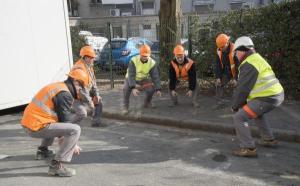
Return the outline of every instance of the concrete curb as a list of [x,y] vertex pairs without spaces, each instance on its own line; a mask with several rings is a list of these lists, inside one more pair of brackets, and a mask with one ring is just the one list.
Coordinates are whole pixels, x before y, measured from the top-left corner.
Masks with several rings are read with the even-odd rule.
[[[235,135],[235,129],[232,124],[232,126],[230,126],[209,121],[205,121],[201,120],[202,121],[192,120],[177,120],[167,117],[161,117],[159,118],[155,116],[135,116],[130,114],[126,115],[123,115],[115,112],[109,111],[103,111],[103,117],[114,119],[124,120],[137,121],[154,124],[158,125],[174,127],[188,129],[192,129],[205,131],[209,132],[222,133],[226,134]],[[276,139],[283,141],[300,143],[300,134],[296,132],[292,131],[285,130],[279,129],[273,129],[274,134],[276,137]],[[251,127],[252,136],[259,138],[260,134],[259,130],[255,127]]]

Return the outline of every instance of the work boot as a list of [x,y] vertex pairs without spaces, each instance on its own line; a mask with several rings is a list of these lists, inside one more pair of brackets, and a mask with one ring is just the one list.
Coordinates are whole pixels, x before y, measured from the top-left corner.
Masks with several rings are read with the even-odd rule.
[[76,175],[76,171],[75,170],[70,168],[66,168],[60,161],[52,160],[49,166],[48,175],[54,176],[65,177],[70,177]]
[[260,139],[258,142],[259,145],[267,147],[274,147],[278,144],[278,140],[273,139],[269,140],[265,139]]
[[41,160],[49,158],[54,156],[54,152],[52,150],[48,150],[48,148],[46,147],[39,147],[36,153],[35,160]]
[[150,102],[144,102],[143,107],[144,108],[155,108],[155,106]]
[[129,112],[128,107],[123,107],[121,110],[122,115],[127,115]]
[[237,156],[246,157],[256,157],[257,155],[257,149],[255,148],[241,148],[233,151],[233,155]]

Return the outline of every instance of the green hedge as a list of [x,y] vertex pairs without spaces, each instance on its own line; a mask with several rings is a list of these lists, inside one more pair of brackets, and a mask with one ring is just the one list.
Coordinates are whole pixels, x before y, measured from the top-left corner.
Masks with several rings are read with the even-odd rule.
[[229,34],[233,43],[237,37],[244,35],[250,36],[253,40],[257,52],[264,56],[273,68],[277,76],[283,85],[287,96],[292,99],[300,99],[300,54],[299,50],[300,44],[300,0],[295,1],[285,2],[278,4],[272,4],[262,8],[232,11],[225,15],[218,16],[217,18],[211,18],[209,22],[204,23],[200,23],[198,16],[193,16],[189,29],[191,30],[193,51],[192,57],[198,62],[198,74],[199,78],[213,77],[212,66],[216,53],[215,38],[220,33],[224,33]]

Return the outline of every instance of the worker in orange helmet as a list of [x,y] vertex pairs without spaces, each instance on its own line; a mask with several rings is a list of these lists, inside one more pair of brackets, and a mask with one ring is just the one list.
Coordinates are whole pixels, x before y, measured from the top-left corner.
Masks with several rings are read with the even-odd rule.
[[217,54],[216,61],[214,65],[216,81],[215,83],[216,87],[216,97],[219,98],[223,98],[224,94],[224,86],[228,83],[229,83],[234,87],[236,86],[237,80],[237,73],[238,59],[233,55],[233,51],[234,45],[230,40],[229,36],[225,34],[219,34],[216,39],[217,50]]
[[88,76],[88,81],[87,86],[83,89],[81,91],[82,99],[80,100],[75,100],[73,107],[77,115],[77,118],[75,122],[78,123],[90,113],[93,115],[92,124],[93,127],[98,127],[101,125],[102,103],[102,99],[99,93],[99,90],[96,83],[96,79],[93,67],[94,61],[94,60],[96,56],[94,49],[90,46],[85,46],[81,48],[80,53],[81,58],[76,62],[72,69],[73,70],[78,69],[82,69]]
[[129,100],[131,91],[135,97],[139,95],[140,91],[145,91],[146,95],[144,101],[143,107],[146,108],[153,106],[151,102],[154,93],[156,92],[158,96],[161,96],[161,92],[160,77],[157,63],[150,57],[151,53],[151,48],[147,45],[142,45],[140,48],[140,54],[132,58],[128,65],[127,73],[126,73],[123,90],[123,106],[122,110],[123,114],[127,114],[129,107]]
[[170,96],[172,101],[172,105],[170,106],[175,106],[178,104],[178,100],[177,96],[176,87],[187,87],[187,90],[188,89],[186,94],[188,97],[192,97],[192,103],[195,108],[198,107],[197,98],[199,88],[198,86],[196,72],[196,67],[194,61],[184,55],[184,47],[181,45],[177,45],[174,49],[173,54],[174,52],[174,59],[170,62],[169,71],[169,86]]
[[[75,170],[64,167],[62,163],[71,161],[73,154],[79,154],[81,149],[77,144],[80,136],[81,130],[80,126],[74,123],[75,115],[71,113],[71,109],[74,99],[80,99],[80,90],[84,87],[88,80],[87,75],[82,70],[78,69],[69,73],[67,81],[54,83],[46,86],[39,91],[25,109],[21,122],[22,126],[29,135],[34,138],[42,138],[41,144],[38,148],[36,155],[37,160],[48,158],[53,158],[50,162],[48,174],[54,176],[69,177],[75,175]],[[58,151],[55,156],[53,152],[47,148],[52,145],[55,137],[59,138],[59,143],[60,143]]]

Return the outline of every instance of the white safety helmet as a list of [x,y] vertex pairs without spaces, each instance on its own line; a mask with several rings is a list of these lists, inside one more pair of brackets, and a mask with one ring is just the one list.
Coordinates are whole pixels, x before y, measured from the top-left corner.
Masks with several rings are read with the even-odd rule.
[[234,44],[234,48],[233,51],[234,51],[240,47],[245,47],[249,49],[253,48],[254,46],[253,42],[250,37],[244,36],[239,37],[237,40],[236,40]]

